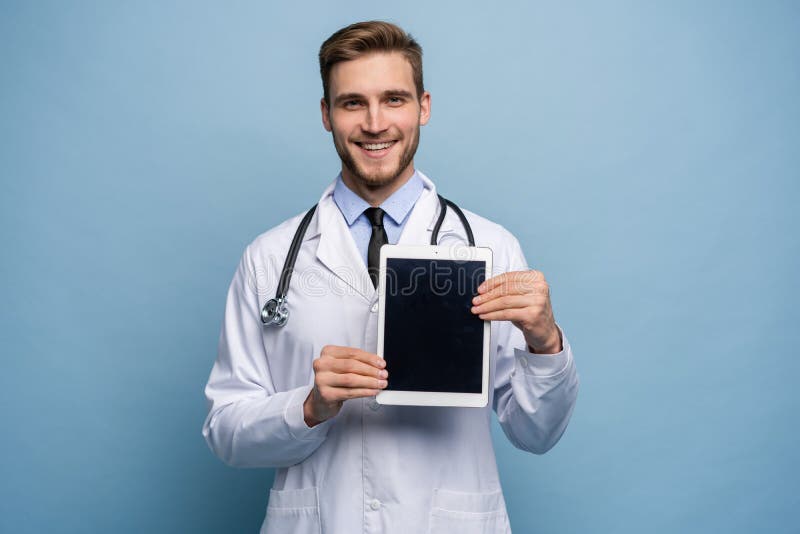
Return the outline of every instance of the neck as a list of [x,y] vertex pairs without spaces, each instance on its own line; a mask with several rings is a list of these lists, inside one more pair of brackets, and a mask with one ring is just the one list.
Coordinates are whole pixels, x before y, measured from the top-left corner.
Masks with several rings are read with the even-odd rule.
[[415,171],[413,162],[396,177],[389,182],[381,184],[372,184],[366,183],[362,180],[355,177],[344,166],[342,169],[342,179],[346,186],[367,202],[373,207],[378,207],[388,198],[405,184],[413,175]]

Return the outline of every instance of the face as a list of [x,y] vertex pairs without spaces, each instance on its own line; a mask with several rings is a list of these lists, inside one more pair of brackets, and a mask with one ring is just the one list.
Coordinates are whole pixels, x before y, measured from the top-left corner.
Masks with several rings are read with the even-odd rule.
[[348,61],[336,63],[330,71],[329,89],[330,105],[323,99],[321,103],[323,125],[326,130],[332,132],[335,147],[342,161],[342,176],[370,188],[378,188],[409,177],[414,173],[413,158],[418,145],[420,125],[426,124],[430,114],[430,96],[426,91],[419,99],[416,93],[411,65],[400,52],[376,52]]

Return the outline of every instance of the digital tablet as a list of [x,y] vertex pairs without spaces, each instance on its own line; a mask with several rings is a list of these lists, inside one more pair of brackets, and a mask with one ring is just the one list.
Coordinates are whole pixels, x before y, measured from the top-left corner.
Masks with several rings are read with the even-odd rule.
[[384,245],[380,250],[378,355],[385,359],[389,385],[376,396],[377,403],[397,405],[477,407],[487,406],[488,398],[490,350],[490,324],[471,312],[472,302],[478,287],[492,271],[492,250],[485,247],[416,245]]

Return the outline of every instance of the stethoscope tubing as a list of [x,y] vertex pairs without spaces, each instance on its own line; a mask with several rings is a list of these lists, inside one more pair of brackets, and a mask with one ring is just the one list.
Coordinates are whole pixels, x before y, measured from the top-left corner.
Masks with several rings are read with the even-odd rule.
[[[294,267],[300,247],[308,226],[317,207],[316,203],[305,214],[296,231],[287,254],[278,284],[275,298],[269,300],[261,310],[261,321],[266,325],[283,326],[288,320],[289,312],[286,297]],[[431,245],[437,245],[439,231],[444,220],[448,205],[456,212],[462,223],[466,233],[469,246],[475,247],[474,238],[470,224],[460,208],[453,202],[438,195],[440,206],[439,216],[434,226],[431,238]]]

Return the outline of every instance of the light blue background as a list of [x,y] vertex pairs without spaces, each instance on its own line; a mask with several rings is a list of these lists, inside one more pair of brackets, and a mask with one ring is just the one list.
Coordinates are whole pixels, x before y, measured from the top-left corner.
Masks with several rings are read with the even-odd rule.
[[0,532],[253,532],[261,522],[273,471],[229,469],[211,454],[199,433],[206,409],[202,391],[213,361],[226,290],[243,248],[254,236],[311,205],[337,172],[338,159],[319,119],[318,47],[326,36],[352,20],[392,19],[416,35],[425,49],[425,83],[433,95],[431,123],[424,128],[416,164],[437,182],[443,194],[515,231],[532,266],[544,271],[552,285],[555,313],[573,343],[582,383],[575,415],[562,441],[544,457],[515,450],[495,425],[497,455],[512,524],[517,533],[799,532],[800,528],[800,442],[798,428],[798,182],[800,178],[800,8],[797,2],[529,2],[519,3],[407,2],[389,7],[373,2],[3,2],[0,6],[0,155],[2,178],[2,324]]

